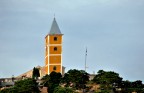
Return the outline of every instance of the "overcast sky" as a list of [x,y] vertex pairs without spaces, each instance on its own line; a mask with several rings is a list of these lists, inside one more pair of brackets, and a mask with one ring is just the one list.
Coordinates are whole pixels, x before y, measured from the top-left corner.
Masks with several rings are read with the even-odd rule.
[[96,72],[101,69],[108,71],[114,71],[120,74],[121,78],[122,76],[124,80],[144,80],[144,73],[143,75],[144,67],[144,0],[0,0],[0,78],[6,77],[10,77],[13,75],[17,76],[29,70],[38,65],[44,66],[44,48],[45,44],[44,40],[49,31],[55,14],[56,20],[62,33],[64,34],[63,39],[63,66],[65,66],[67,71],[70,69],[84,69],[85,55],[86,46],[88,52],[87,61],[87,72],[90,73]]

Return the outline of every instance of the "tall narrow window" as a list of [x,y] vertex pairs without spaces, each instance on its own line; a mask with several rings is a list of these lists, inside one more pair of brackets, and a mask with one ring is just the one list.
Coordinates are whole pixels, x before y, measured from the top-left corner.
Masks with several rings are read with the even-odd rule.
[[54,37],[54,41],[57,41],[57,37]]
[[54,51],[57,51],[57,47],[54,47]]
[[57,69],[55,65],[53,68],[53,70],[56,70]]

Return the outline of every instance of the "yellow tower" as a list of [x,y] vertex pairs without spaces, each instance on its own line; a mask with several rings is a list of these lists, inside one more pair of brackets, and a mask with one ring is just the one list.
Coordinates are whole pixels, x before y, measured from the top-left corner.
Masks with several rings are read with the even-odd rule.
[[45,39],[45,66],[46,74],[49,74],[53,71],[62,73],[62,38],[63,34],[61,32],[55,19],[54,17],[53,21],[50,31],[46,36]]

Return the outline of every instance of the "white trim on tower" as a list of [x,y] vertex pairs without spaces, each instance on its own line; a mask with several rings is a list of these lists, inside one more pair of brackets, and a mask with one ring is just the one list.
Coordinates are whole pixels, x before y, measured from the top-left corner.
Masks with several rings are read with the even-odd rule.
[[[63,51],[63,47],[61,47],[61,74],[63,74],[62,71],[62,60],[63,56],[62,55]],[[62,39],[61,44],[63,44],[63,36],[60,38]]]
[[48,60],[48,68],[47,66],[48,70],[48,73],[46,74],[50,74],[49,67],[49,54],[50,56],[49,52],[50,53],[49,49],[49,45],[48,47],[50,41],[49,40],[49,35],[48,37],[48,46],[47,44],[48,48],[48,58],[47,56]]

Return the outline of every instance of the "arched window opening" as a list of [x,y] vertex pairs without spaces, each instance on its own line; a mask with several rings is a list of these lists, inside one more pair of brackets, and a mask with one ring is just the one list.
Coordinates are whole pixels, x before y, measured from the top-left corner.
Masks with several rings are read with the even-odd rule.
[[54,47],[54,51],[57,51],[57,47]]
[[57,69],[55,65],[53,68],[53,70],[56,70]]
[[54,37],[54,41],[57,41],[57,37]]

